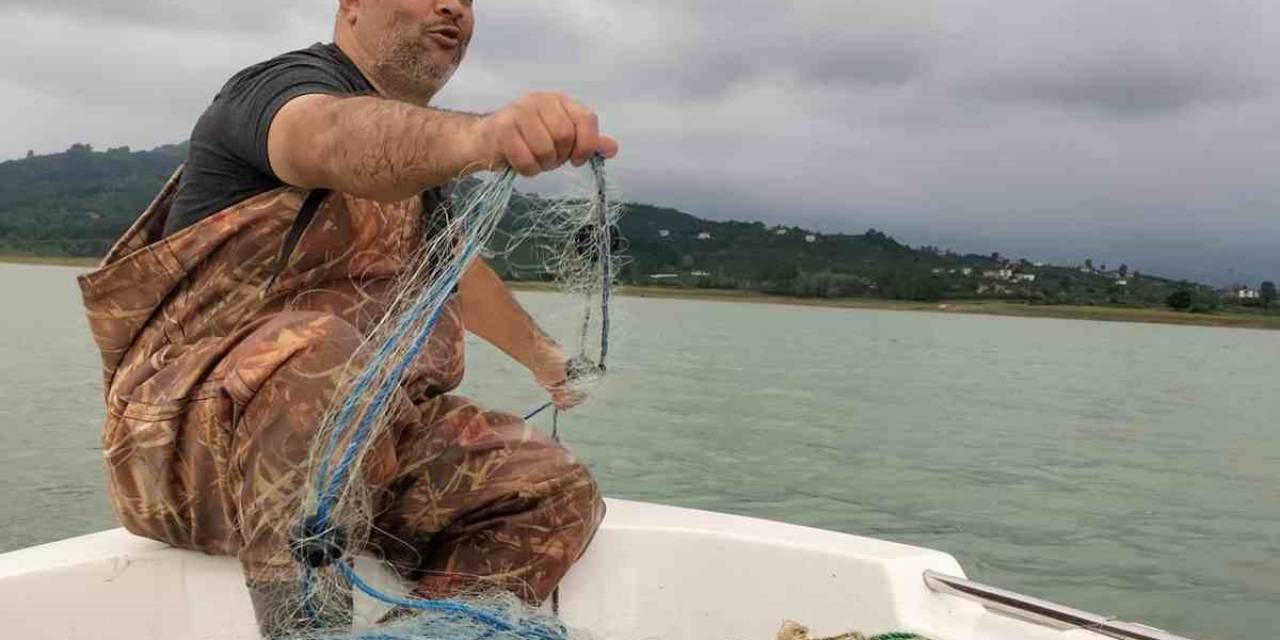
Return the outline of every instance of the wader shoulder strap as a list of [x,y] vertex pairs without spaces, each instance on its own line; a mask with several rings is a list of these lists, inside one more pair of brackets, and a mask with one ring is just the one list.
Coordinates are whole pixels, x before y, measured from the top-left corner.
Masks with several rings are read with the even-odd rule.
[[270,276],[262,291],[263,298],[267,295],[280,275],[287,266],[292,255],[306,231],[314,219],[325,199],[331,192],[326,189],[314,189],[308,194],[283,242],[280,252],[271,270]]

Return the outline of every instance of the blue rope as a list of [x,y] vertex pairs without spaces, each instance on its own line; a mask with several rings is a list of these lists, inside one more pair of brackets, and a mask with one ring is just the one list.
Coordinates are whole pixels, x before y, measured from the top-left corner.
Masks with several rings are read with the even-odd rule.
[[[399,386],[399,382],[429,341],[432,331],[442,315],[445,307],[444,299],[437,299],[441,289],[440,282],[448,282],[448,290],[452,289],[461,273],[461,263],[469,263],[474,244],[474,238],[464,252],[463,259],[454,263],[444,277],[434,283],[425,296],[423,300],[435,300],[436,305],[423,329],[415,335],[409,349],[380,387],[363,416],[321,499],[317,512],[323,522],[327,522],[332,508],[336,503],[349,476],[350,470],[372,431],[374,423]],[[369,370],[376,368],[371,365]]]
[[610,303],[613,275],[611,269],[612,236],[608,219],[609,202],[604,171],[604,158],[596,153],[591,159],[591,166],[596,179],[598,222],[600,226],[600,247],[602,274],[602,327],[601,350],[598,366],[603,370],[608,353],[608,343],[610,327]]
[[339,562],[336,566],[343,575],[358,589],[374,599],[388,605],[422,611],[461,615],[499,631],[516,633],[523,637],[528,637],[540,640],[564,640],[566,636],[562,631],[550,629],[543,625],[532,622],[522,625],[515,625],[502,617],[486,610],[453,600],[430,600],[399,597],[383,593],[368,583],[346,562]]
[[555,405],[553,402],[548,402],[523,417],[523,420],[527,422],[527,421],[531,420],[544,412],[548,409]]
[[315,619],[318,614],[314,604],[315,590],[314,570],[309,566],[304,565],[301,574],[302,586],[302,593],[301,598],[304,611],[308,618]]
[[[341,436],[359,405],[359,400],[364,396],[375,377],[380,364],[388,359],[396,347],[396,341],[390,340],[381,346],[354,384],[335,420],[333,432],[326,446],[316,478],[316,485],[320,486],[328,475],[330,459],[340,440]],[[429,295],[419,300],[401,320],[396,328],[394,336],[408,334],[412,325],[416,323],[434,297]]]

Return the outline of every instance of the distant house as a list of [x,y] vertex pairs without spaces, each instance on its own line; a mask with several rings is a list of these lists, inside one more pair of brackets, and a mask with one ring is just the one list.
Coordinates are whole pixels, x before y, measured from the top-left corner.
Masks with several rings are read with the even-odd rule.
[[1260,299],[1261,295],[1259,291],[1245,286],[1238,286],[1233,289],[1233,295],[1236,299],[1245,300],[1249,300]]
[[810,234],[805,237],[805,242],[812,244],[817,242],[818,237],[815,235]]
[[971,268],[966,267],[961,269],[961,273],[965,276],[970,276],[973,274],[974,270]]
[[703,241],[712,239],[712,234],[708,232],[702,232],[697,235],[697,239]]
[[1014,276],[1012,269],[1001,269],[999,270],[994,270],[984,271],[983,277],[991,279],[1008,280],[1012,280]]
[[711,273],[704,271],[693,271],[690,275],[694,277],[710,277]]
[[659,230],[658,235],[663,238],[666,238],[670,237],[671,233],[670,231],[666,229],[661,229],[663,230]]
[[659,274],[653,274],[649,276],[650,279],[657,280],[664,280],[675,279],[679,277],[679,274],[673,273],[663,273]]
[[1115,284],[1118,286],[1128,286],[1129,282],[1127,279],[1118,279]]
[[1016,275],[1016,279],[1027,282],[1035,282],[1037,278],[1036,274],[1025,273],[1021,273]]
[[775,235],[780,236],[784,236],[788,234],[789,233],[788,229],[783,228],[779,228],[774,231]]
[[946,270],[942,268],[935,268],[931,270],[933,274],[943,274]]

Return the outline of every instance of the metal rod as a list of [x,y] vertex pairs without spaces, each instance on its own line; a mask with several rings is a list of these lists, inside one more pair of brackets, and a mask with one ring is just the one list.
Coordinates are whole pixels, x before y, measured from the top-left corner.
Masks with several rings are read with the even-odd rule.
[[978,602],[990,609],[1061,629],[1083,629],[1121,640],[1190,640],[1184,637],[1141,624],[1119,621],[1114,618],[1090,613],[1002,589],[931,571],[924,572],[925,583],[933,591]]

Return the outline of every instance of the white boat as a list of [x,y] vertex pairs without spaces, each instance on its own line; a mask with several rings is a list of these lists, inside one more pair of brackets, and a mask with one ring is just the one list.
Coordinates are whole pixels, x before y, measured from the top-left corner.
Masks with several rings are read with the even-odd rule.
[[[870,635],[893,631],[913,632],[935,640],[1181,640],[1176,636],[1148,627],[1115,621],[967,581],[956,559],[942,552],[873,539],[743,517],[611,499],[607,518],[589,551],[562,584],[558,611],[567,624],[603,640],[773,640],[785,621],[795,620],[809,627],[813,637],[833,636],[856,630]],[[5,638],[28,640],[247,640],[259,637],[237,561],[178,550],[116,530],[0,555],[0,630]],[[384,610],[371,600],[357,598],[357,619],[362,625],[379,617]],[[374,560],[358,562],[361,575],[376,576],[382,587],[395,587]]]

